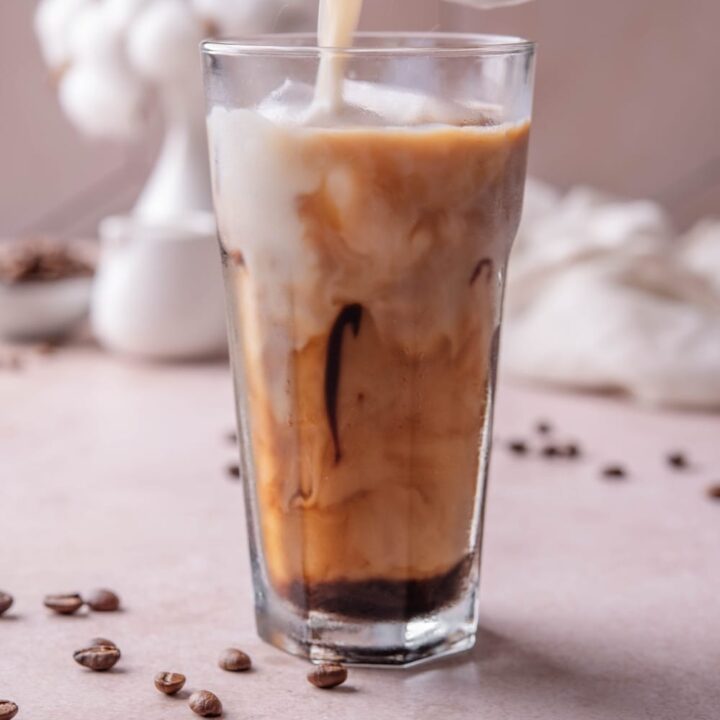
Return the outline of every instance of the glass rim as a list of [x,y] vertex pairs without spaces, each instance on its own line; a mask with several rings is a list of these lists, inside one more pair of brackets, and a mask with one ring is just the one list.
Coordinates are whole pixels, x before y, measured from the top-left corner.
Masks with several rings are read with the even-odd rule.
[[[311,32],[258,34],[224,39],[207,39],[200,44],[203,54],[215,56],[247,56],[316,57],[325,52],[351,56],[394,57],[398,56],[467,57],[533,55],[537,43],[520,37],[506,35],[448,32],[383,32],[359,32],[354,34],[354,40],[369,41],[370,46],[356,45],[348,48],[326,47],[317,45],[317,35]],[[401,44],[429,40],[440,42],[436,45]],[[390,47],[379,42],[397,40],[398,46]]]

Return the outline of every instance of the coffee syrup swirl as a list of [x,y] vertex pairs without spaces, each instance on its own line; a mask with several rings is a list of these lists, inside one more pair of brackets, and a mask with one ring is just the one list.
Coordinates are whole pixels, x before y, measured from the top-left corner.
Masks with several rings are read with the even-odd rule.
[[342,349],[345,327],[349,325],[356,338],[360,330],[363,310],[362,306],[358,304],[351,304],[345,306],[338,315],[330,333],[327,350],[325,374],[325,394],[326,412],[335,450],[335,462],[339,463],[342,457],[338,427],[337,407],[340,378],[342,367]]

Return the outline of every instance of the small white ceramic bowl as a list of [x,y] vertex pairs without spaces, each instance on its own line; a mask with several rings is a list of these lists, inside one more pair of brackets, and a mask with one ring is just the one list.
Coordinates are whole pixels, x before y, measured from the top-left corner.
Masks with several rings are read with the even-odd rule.
[[25,282],[11,285],[0,283],[0,335],[3,339],[25,341],[54,339],[65,335],[87,315],[89,308],[93,281],[91,277],[80,277],[44,282]]

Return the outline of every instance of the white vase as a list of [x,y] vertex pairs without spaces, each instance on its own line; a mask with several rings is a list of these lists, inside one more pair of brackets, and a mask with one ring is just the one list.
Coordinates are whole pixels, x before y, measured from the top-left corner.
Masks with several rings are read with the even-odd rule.
[[165,135],[156,164],[134,208],[133,215],[145,224],[173,222],[179,217],[195,211],[211,211],[212,207],[206,128],[202,90],[193,84],[188,87],[163,87],[162,105],[165,124]]
[[214,219],[210,213],[193,213],[177,217],[173,223],[149,223],[131,216],[110,217],[101,222],[101,254],[93,295],[91,317],[93,330],[98,340],[109,350],[137,357],[158,360],[193,360],[221,356],[227,347],[223,284],[220,259],[216,241]]
[[107,349],[129,355],[158,360],[189,360],[216,356],[225,352],[227,347],[224,301],[220,260],[212,209],[206,132],[201,87],[165,87],[162,101],[166,123],[166,133],[157,163],[131,215],[106,218],[100,225],[101,253],[92,301],[91,318],[95,336]]

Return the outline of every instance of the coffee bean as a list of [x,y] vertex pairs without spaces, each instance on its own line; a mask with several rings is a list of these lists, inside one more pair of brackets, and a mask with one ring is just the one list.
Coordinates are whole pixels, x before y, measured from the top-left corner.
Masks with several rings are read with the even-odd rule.
[[109,670],[117,663],[121,656],[120,650],[115,646],[108,646],[98,645],[76,651],[73,656],[76,662],[85,667],[91,670],[100,672]]
[[602,469],[602,474],[604,478],[611,479],[622,479],[626,477],[627,473],[624,467],[620,465],[609,465]]
[[110,590],[106,589],[97,589],[90,594],[86,600],[87,605],[94,611],[103,612],[110,612],[117,611],[120,606],[120,600],[117,594]]
[[113,647],[117,647],[116,643],[106,638],[98,637],[90,639],[87,645],[89,647],[102,646]]
[[186,678],[183,674],[170,672],[161,672],[156,675],[154,679],[154,683],[157,690],[167,695],[173,695],[180,691],[185,686]]
[[58,349],[58,345],[54,343],[48,342],[44,342],[37,345],[35,349],[38,354],[43,355],[51,355],[55,353]]
[[560,456],[561,454],[560,448],[554,445],[549,445],[545,447],[541,450],[542,456],[548,458],[555,458]]
[[238,442],[238,438],[237,434],[233,431],[226,433],[226,439],[228,443],[233,444],[237,444]]
[[236,479],[240,477],[240,467],[236,464],[231,464],[226,467],[226,471],[229,476]]
[[219,717],[222,713],[222,704],[216,695],[211,692],[203,690],[194,692],[189,699],[189,707],[195,713],[203,717]]
[[241,672],[249,670],[252,664],[251,659],[247,654],[240,650],[235,648],[227,648],[221,655],[218,662],[220,668],[232,672]]
[[22,370],[23,366],[22,361],[18,355],[9,355],[4,358],[0,357],[0,368],[5,368],[12,371],[17,371]]
[[689,465],[688,461],[686,457],[683,453],[679,452],[675,452],[667,455],[667,462],[672,468],[677,469],[686,469]]
[[0,700],[0,720],[10,720],[16,716],[19,710],[18,704],[8,700]]
[[720,500],[720,482],[708,488],[707,493],[709,497],[714,500]]
[[570,443],[565,445],[559,446],[557,448],[557,455],[561,457],[570,459],[574,459],[580,456],[581,452],[579,446],[574,443]]
[[307,676],[309,682],[315,686],[322,689],[330,689],[339,686],[345,682],[348,674],[346,669],[342,666],[337,664],[323,664],[313,669]]
[[58,614],[67,615],[76,613],[84,604],[83,600],[79,594],[74,593],[72,594],[49,595],[44,598],[44,605],[53,611]]
[[547,421],[540,421],[536,423],[535,429],[538,433],[543,435],[547,435],[551,433],[553,429],[551,424]]
[[13,604],[14,600],[13,596],[7,593],[0,591],[0,615],[3,615]]
[[528,445],[523,441],[519,440],[515,440],[508,443],[508,448],[511,453],[518,455],[526,455],[528,451]]

